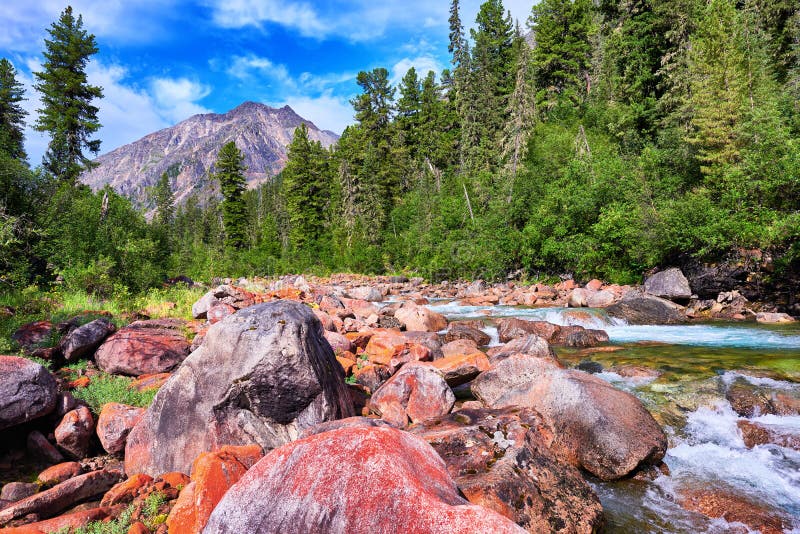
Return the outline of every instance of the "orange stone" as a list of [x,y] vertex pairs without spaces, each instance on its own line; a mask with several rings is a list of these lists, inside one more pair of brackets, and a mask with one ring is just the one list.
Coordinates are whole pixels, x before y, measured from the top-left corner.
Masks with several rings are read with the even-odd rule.
[[169,486],[175,488],[183,488],[187,486],[190,482],[190,477],[184,473],[180,472],[171,472],[160,475],[156,480],[158,482],[165,482]]
[[84,526],[91,522],[104,520],[118,511],[118,507],[100,507],[71,513],[59,516],[46,520],[28,524],[20,527],[5,528],[0,530],[4,534],[45,534],[67,530],[71,531]]
[[64,462],[50,467],[41,472],[37,478],[43,485],[53,485],[57,484],[82,473],[82,468],[78,462]]
[[153,483],[153,478],[145,474],[134,474],[126,480],[115,485],[105,494],[101,502],[101,506],[109,506],[133,501],[136,496],[140,494],[141,489]]
[[132,523],[128,529],[127,534],[151,534],[150,530],[140,521],[135,521],[137,522]]
[[184,488],[171,511],[166,523],[171,534],[195,534],[201,532],[205,526],[211,513],[230,487],[238,481],[262,456],[262,450],[257,444],[246,446],[226,446],[217,451],[201,454],[192,465],[191,483]]
[[349,375],[356,364],[356,361],[353,359],[337,356],[336,359],[342,367],[346,375]]
[[145,392],[160,388],[172,374],[168,373],[155,373],[153,374],[146,374],[138,377],[129,384],[129,389],[134,389],[140,392]]
[[71,389],[83,388],[87,387],[90,383],[90,378],[87,376],[82,376],[68,383],[68,387]]
[[370,339],[364,351],[371,363],[383,365],[390,365],[391,360],[402,353],[406,346],[407,339],[400,332],[388,330],[376,332]]

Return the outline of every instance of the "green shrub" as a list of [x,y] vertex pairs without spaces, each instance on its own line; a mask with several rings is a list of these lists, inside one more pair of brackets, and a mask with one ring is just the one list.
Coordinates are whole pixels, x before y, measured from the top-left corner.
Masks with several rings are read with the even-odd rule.
[[150,405],[157,390],[141,392],[129,387],[133,379],[121,376],[101,374],[91,377],[88,387],[75,389],[72,394],[77,398],[86,402],[94,413],[99,413],[103,405],[110,402],[114,402],[141,407],[146,407]]

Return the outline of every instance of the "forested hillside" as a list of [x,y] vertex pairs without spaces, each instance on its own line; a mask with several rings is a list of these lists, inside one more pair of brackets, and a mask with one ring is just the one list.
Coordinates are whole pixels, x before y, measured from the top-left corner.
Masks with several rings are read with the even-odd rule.
[[[5,285],[63,277],[67,283],[95,283],[111,291],[116,286],[138,290],[180,273],[200,277],[304,271],[414,272],[432,279],[551,275],[565,273],[622,282],[636,281],[648,269],[693,258],[713,262],[738,249],[762,249],[775,258],[773,277],[798,268],[800,228],[800,10],[792,0],[690,0],[640,1],[542,0],[532,8],[530,19],[515,25],[499,0],[487,0],[476,15],[463,12],[454,0],[450,9],[451,68],[441,73],[408,71],[397,88],[391,86],[387,69],[377,68],[358,73],[361,94],[352,100],[355,120],[333,149],[323,149],[302,127],[296,133],[285,170],[270,184],[203,206],[194,200],[173,207],[170,179],[166,176],[153,191],[158,213],[150,224],[109,188],[94,194],[76,183],[77,170],[92,166],[83,156],[65,162],[57,127],[40,119],[41,130],[55,132],[43,169],[29,170],[21,139],[20,90],[10,63],[0,63],[0,186],[0,272]],[[238,156],[227,146],[227,159],[235,164]],[[229,177],[243,171],[240,165],[231,165]]]

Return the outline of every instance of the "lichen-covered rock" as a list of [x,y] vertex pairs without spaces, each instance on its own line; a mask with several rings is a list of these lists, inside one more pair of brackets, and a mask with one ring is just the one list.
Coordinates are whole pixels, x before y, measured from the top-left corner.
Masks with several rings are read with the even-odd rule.
[[138,376],[146,374],[154,374],[170,371],[179,365],[189,353],[190,345],[182,331],[174,324],[161,321],[137,321],[121,329],[106,340],[95,353],[95,360],[99,368],[108,373]]
[[89,409],[85,406],[80,406],[64,415],[61,421],[54,431],[56,442],[59,448],[75,459],[81,459],[85,457],[89,449],[91,438],[94,432],[95,426],[95,421]]
[[438,359],[431,364],[443,373],[445,381],[449,386],[454,387],[468,382],[476,377],[482,372],[488,370],[491,366],[487,356],[482,352],[476,351],[469,354],[458,354]]
[[43,366],[24,358],[12,356],[0,356],[0,430],[29,421],[50,413],[56,407],[57,395],[57,385],[54,377]]
[[402,323],[406,330],[413,331],[438,332],[447,328],[447,321],[444,316],[423,306],[419,306],[410,302],[405,302],[403,306],[396,311],[394,316]]
[[638,325],[647,324],[678,324],[686,321],[685,308],[671,301],[652,295],[632,291],[623,296],[622,300],[606,308],[607,313],[613,317],[626,320],[630,324]]
[[53,324],[48,321],[37,321],[20,326],[11,336],[11,339],[27,352],[30,352],[38,348],[44,343],[49,340],[54,330]]
[[461,322],[451,323],[445,336],[445,342],[451,342],[460,339],[468,339],[474,341],[479,346],[484,346],[489,344],[491,340],[490,336],[475,326]]
[[446,414],[451,410],[455,402],[455,396],[445,380],[443,373],[430,364],[418,363],[412,363],[404,366],[394,375],[373,393],[368,406],[380,415],[383,419],[400,428],[407,426],[409,420],[416,422]]
[[106,403],[102,408],[97,420],[97,434],[104,449],[110,454],[118,454],[124,451],[128,435],[145,411],[146,409],[118,403]]
[[192,462],[199,454],[217,449],[224,445],[243,445],[255,443],[268,450],[295,439],[303,429],[321,422],[353,415],[353,408],[344,381],[344,374],[323,334],[318,320],[307,306],[294,301],[279,301],[246,308],[210,327],[204,344],[188,357],[156,395],[152,404],[129,435],[125,453],[126,472],[155,475],[171,471],[188,473]]
[[410,426],[409,431],[425,439],[444,460],[451,476],[470,502],[487,507],[511,519],[530,532],[594,533],[602,522],[603,512],[601,504],[578,470],[557,460],[548,447],[553,438],[552,431],[539,414],[531,409],[506,408],[498,410],[486,409],[475,410],[463,409],[456,413]]
[[508,519],[488,509],[470,504],[460,496],[439,455],[422,438],[391,428],[345,427],[295,441],[272,451],[247,472],[226,494],[214,510],[203,533],[208,534],[255,532],[262,534],[291,532],[349,534],[380,532],[386,534],[418,532],[432,534],[490,532],[499,534],[524,531]]
[[586,470],[604,480],[613,480],[626,476],[641,465],[658,463],[665,455],[667,444],[666,435],[640,401],[630,394],[617,389],[604,380],[580,371],[561,368],[545,359],[516,354],[496,363],[492,369],[483,373],[472,382],[471,390],[488,408],[529,407],[541,413],[554,430],[553,452],[561,459]]

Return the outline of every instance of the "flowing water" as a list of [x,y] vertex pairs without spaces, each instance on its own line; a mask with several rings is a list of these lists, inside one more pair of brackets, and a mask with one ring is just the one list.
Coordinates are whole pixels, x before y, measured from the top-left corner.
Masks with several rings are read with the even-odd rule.
[[[743,498],[783,518],[789,532],[800,533],[800,452],[775,445],[745,446],[736,422],[745,419],[734,412],[724,394],[732,383],[746,383],[770,391],[800,397],[800,326],[768,326],[738,323],[695,324],[674,326],[633,326],[607,316],[602,309],[528,308],[504,306],[466,306],[444,301],[430,306],[451,320],[482,319],[494,346],[500,342],[491,318],[512,317],[603,329],[608,333],[612,347],[600,351],[568,349],[557,350],[560,359],[575,366],[586,359],[604,366],[598,376],[637,396],[665,429],[669,437],[669,448],[664,461],[671,472],[652,481],[590,482],[603,503],[606,514],[605,532],[668,532],[695,533],[750,532],[744,525],[706,517],[679,506],[680,496],[687,491],[712,491]],[[800,435],[800,416],[761,415],[748,419],[773,429]],[[615,371],[632,366],[653,370],[627,377]]]

